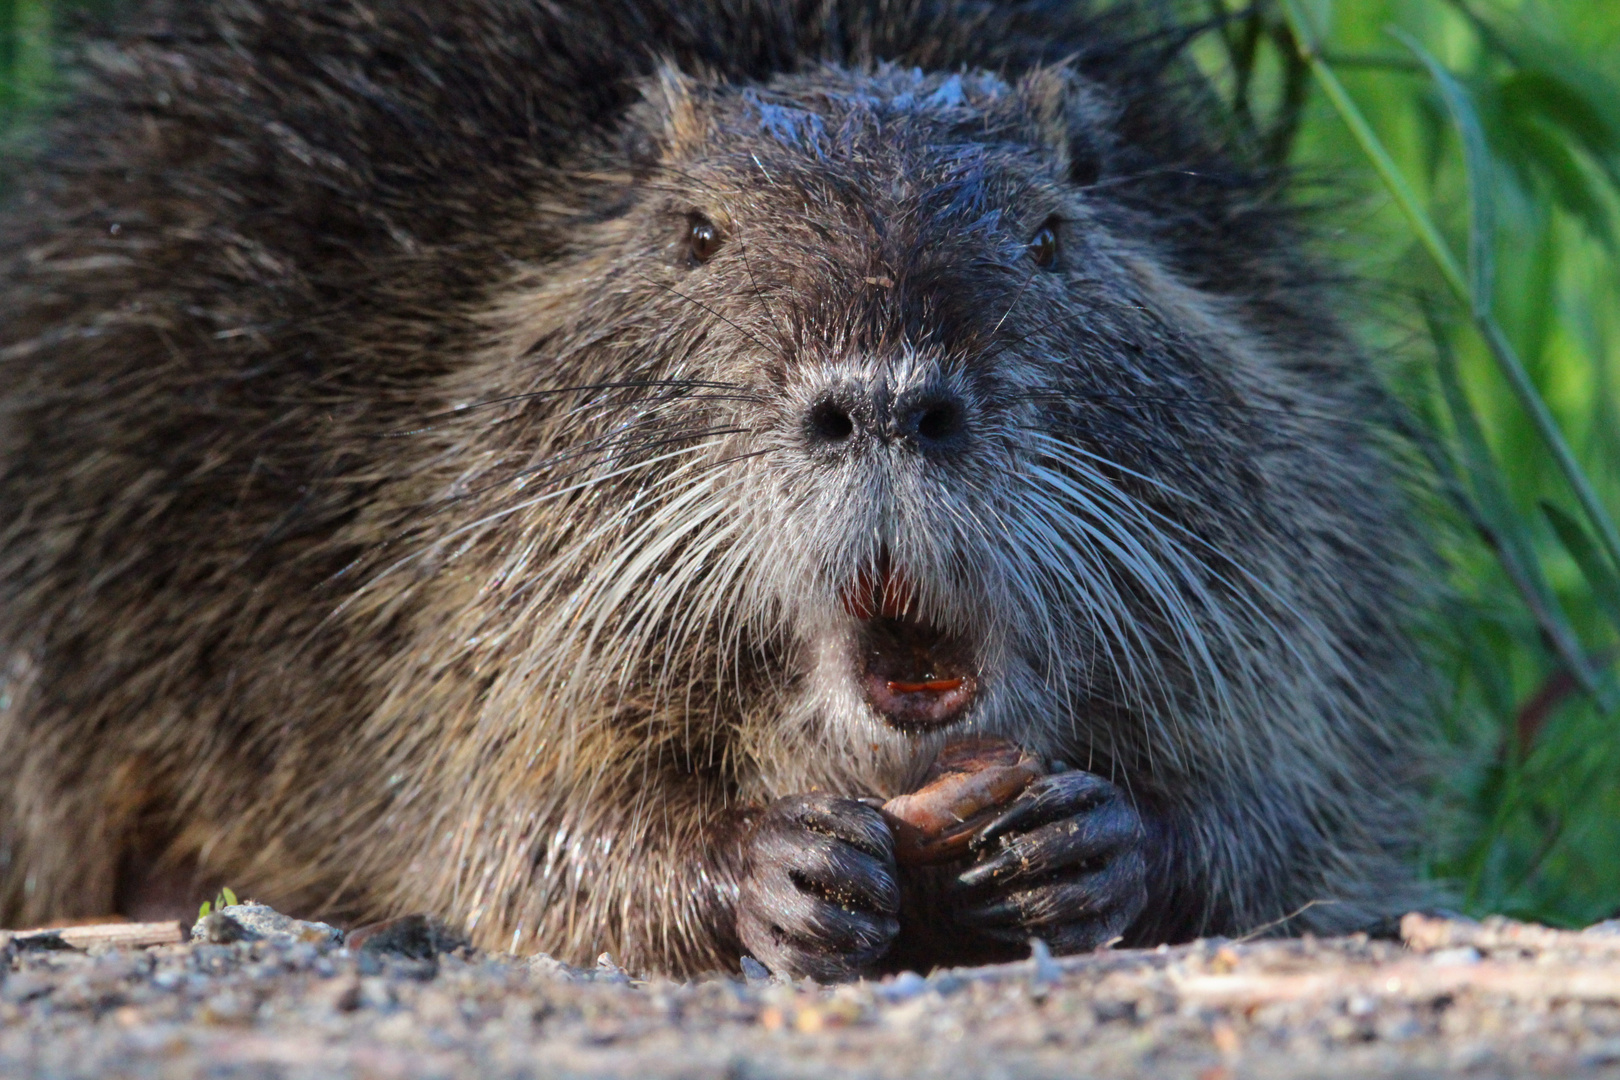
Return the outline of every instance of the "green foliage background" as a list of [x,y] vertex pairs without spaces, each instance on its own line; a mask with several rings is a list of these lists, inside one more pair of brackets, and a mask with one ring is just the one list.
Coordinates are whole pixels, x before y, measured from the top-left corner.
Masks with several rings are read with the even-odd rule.
[[[1374,301],[1357,313],[1417,417],[1445,494],[1440,533],[1452,573],[1434,642],[1446,663],[1449,693],[1439,709],[1446,750],[1426,856],[1427,872],[1452,884],[1459,907],[1573,925],[1610,917],[1620,905],[1620,704],[1613,671],[1620,620],[1620,581],[1571,485],[1504,378],[1479,324],[1492,325],[1520,360],[1568,441],[1587,483],[1611,514],[1620,504],[1620,278],[1616,274],[1620,180],[1620,5],[1610,0],[1345,0],[1296,4],[1292,28],[1280,1],[1262,5],[1199,46],[1201,59],[1235,93],[1248,33],[1263,39],[1249,88],[1261,130],[1290,122],[1289,85],[1307,85],[1287,159],[1306,183],[1320,177],[1349,190],[1331,246],[1355,276],[1372,285]],[[1451,291],[1318,79],[1303,79],[1297,49],[1302,20],[1458,261],[1495,269],[1478,321]],[[1464,111],[1460,128],[1422,54],[1451,72]],[[1479,135],[1471,162],[1461,133],[1472,121]]]
[[[1330,199],[1328,247],[1360,287],[1346,290],[1344,315],[1357,321],[1408,403],[1432,465],[1443,478],[1434,516],[1450,574],[1433,644],[1444,665],[1447,691],[1437,706],[1445,746],[1424,857],[1426,873],[1449,884],[1462,908],[1579,925],[1615,914],[1620,905],[1620,691],[1613,672],[1620,629],[1620,574],[1544,440],[1511,390],[1481,330],[1494,327],[1528,372],[1602,504],[1620,508],[1620,45],[1620,4],[1612,0],[1249,0],[1184,0],[1179,13],[1209,22],[1191,51],[1234,107],[1236,137],[1295,171],[1304,200]],[[54,53],[65,19],[105,9],[113,0],[0,0],[0,138],[15,144],[54,91]],[[1315,42],[1459,263],[1467,261],[1474,285],[1491,278],[1490,296],[1470,307],[1456,297],[1359,143],[1301,55],[1300,41]],[[1448,107],[1424,54],[1451,72],[1460,105]],[[1477,130],[1471,159],[1465,130]]]

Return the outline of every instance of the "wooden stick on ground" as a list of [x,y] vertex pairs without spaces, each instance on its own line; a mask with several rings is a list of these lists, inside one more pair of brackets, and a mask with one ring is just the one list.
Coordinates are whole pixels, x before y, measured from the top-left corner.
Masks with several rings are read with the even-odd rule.
[[47,946],[52,938],[70,948],[85,950],[98,946],[121,948],[137,948],[180,943],[187,939],[187,928],[181,921],[176,920],[150,923],[113,923],[4,932],[0,932],[0,946],[8,940],[21,948]]

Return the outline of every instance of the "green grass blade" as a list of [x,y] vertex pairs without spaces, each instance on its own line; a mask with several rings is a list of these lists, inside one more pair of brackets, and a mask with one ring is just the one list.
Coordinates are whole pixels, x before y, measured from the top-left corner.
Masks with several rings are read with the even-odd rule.
[[1468,303],[1469,289],[1465,274],[1436,227],[1421,207],[1418,197],[1336,75],[1321,57],[1315,38],[1297,0],[1284,0],[1284,9],[1301,56],[1311,68],[1313,76],[1381,178],[1417,235],[1419,241],[1434,261],[1448,286],[1464,303]]
[[1472,23],[1487,45],[1512,63],[1517,70],[1503,82],[1504,107],[1561,129],[1597,163],[1615,185],[1620,187],[1620,82],[1570,49],[1547,37],[1537,22],[1497,7],[1488,19],[1463,0],[1452,0],[1453,5]]
[[18,19],[17,0],[0,0],[0,129],[7,123],[16,97],[18,76]]
[[1541,510],[1558,538],[1581,572],[1596,604],[1616,628],[1620,631],[1620,578],[1611,567],[1605,564],[1596,546],[1580,523],[1553,504],[1544,500],[1540,504]]
[[1455,359],[1438,325],[1430,321],[1437,352],[1437,373],[1461,452],[1463,470],[1475,495],[1470,516],[1495,550],[1503,568],[1558,657],[1586,693],[1592,696],[1605,711],[1612,711],[1616,705],[1589,664],[1586,653],[1545,578],[1532,541],[1500,481],[1500,469],[1486,441],[1483,430],[1460,382]]
[[1391,28],[1389,32],[1416,56],[1426,69],[1437,88],[1462,142],[1465,158],[1470,211],[1468,249],[1470,298],[1473,306],[1482,311],[1490,312],[1494,287],[1494,254],[1495,228],[1494,199],[1491,187],[1494,165],[1478,114],[1468,93],[1446,69],[1411,36],[1398,28]]

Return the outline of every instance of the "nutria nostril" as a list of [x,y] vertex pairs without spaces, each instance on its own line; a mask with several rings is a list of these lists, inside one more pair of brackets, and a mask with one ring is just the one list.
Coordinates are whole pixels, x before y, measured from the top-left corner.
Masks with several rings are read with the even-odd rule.
[[951,442],[966,431],[965,410],[956,399],[946,398],[927,402],[917,416],[912,430],[916,439],[924,445],[943,445]]
[[839,443],[848,439],[854,432],[854,423],[847,408],[836,400],[823,399],[812,408],[809,415],[809,433],[812,441],[819,443]]

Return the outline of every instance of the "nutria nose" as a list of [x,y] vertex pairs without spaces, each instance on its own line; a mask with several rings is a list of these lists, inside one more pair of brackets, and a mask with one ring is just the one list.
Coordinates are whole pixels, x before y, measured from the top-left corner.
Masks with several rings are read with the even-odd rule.
[[958,395],[944,388],[911,388],[894,398],[882,384],[869,391],[847,385],[831,389],[818,397],[808,412],[806,430],[811,446],[825,450],[844,449],[863,439],[908,445],[930,453],[956,448],[967,430],[967,409]]

